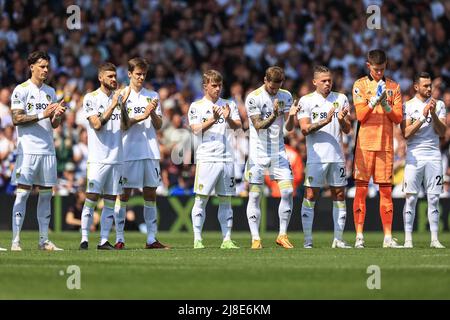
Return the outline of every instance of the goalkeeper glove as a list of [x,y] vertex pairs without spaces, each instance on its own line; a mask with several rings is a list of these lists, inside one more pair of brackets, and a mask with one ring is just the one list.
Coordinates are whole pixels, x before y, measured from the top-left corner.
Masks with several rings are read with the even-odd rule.
[[381,105],[384,110],[388,113],[392,111],[392,109],[387,100],[385,96],[381,101]]
[[380,102],[385,93],[386,88],[385,83],[383,80],[380,80],[377,85],[376,95],[375,96],[370,98],[369,103],[369,107],[372,109]]
[[383,94],[386,90],[386,86],[384,81],[382,80],[380,80],[377,85],[376,97],[379,99],[381,98]]

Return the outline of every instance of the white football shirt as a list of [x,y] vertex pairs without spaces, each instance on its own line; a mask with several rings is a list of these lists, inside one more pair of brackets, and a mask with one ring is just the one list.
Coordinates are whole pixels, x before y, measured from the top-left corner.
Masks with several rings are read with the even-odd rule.
[[303,118],[309,118],[312,123],[316,123],[327,118],[328,112],[336,105],[336,109],[332,121],[328,124],[315,132],[306,136],[307,158],[307,163],[340,163],[345,161],[342,143],[342,132],[336,115],[344,108],[349,108],[348,98],[343,94],[332,91],[326,98],[316,91],[311,93],[302,97],[299,102],[301,108],[297,116],[299,120]]
[[[124,161],[128,161],[146,159],[151,159],[160,160],[160,154],[156,131],[152,124],[151,117],[147,118],[147,119],[133,125],[127,130],[123,132],[123,141]],[[156,92],[142,88],[139,93],[131,90],[126,106],[129,118],[133,118],[144,113],[147,106],[153,99],[159,99],[159,96]],[[155,111],[158,116],[162,117],[161,105],[158,101],[158,105]],[[125,90],[128,90],[128,86]]]
[[[121,124],[121,116],[119,106],[117,106],[107,123],[100,128],[100,130],[95,130],[89,125],[87,129],[88,135],[88,163],[117,164],[123,162],[123,154]],[[86,118],[88,118],[93,115],[101,115],[108,109],[112,101],[113,93],[108,97],[101,89],[97,89],[96,91],[86,94],[83,100],[83,108]]]
[[[195,140],[196,152],[196,161],[205,162],[233,162],[234,158],[234,154],[232,144],[234,130],[230,128],[222,115],[211,127],[204,132]],[[220,98],[214,103],[204,97],[200,100],[193,102],[188,110],[189,125],[199,124],[208,120],[206,119],[213,117],[213,106],[215,105],[223,108],[228,104],[230,108],[230,118],[233,120],[240,120],[240,118],[236,104],[232,101]]]
[[[55,155],[55,151],[53,137],[53,129],[51,123],[50,118],[46,118],[30,124],[16,126],[18,141],[18,154]],[[11,110],[24,110],[27,115],[34,115],[43,113],[48,106],[56,101],[56,94],[53,88],[45,84],[38,88],[31,80],[27,81],[17,86],[14,90],[11,97]]]
[[[439,138],[438,134],[434,130],[431,115],[428,115],[425,122],[416,133],[406,140],[407,149],[406,150],[406,163],[413,163],[418,161],[416,160],[429,160],[442,161],[441,156]],[[413,123],[418,120],[423,113],[423,110],[429,101],[429,99],[424,102],[415,97],[414,98],[406,102],[404,106],[403,119],[404,120],[410,119]],[[446,116],[446,108],[444,102],[440,100],[437,100],[436,107],[436,113],[439,119],[443,120],[445,124]]]
[[273,103],[276,98],[280,104],[279,112],[280,114],[268,129],[261,129],[257,131],[253,125],[251,119],[249,119],[250,134],[249,145],[249,158],[250,162],[259,164],[264,163],[271,159],[287,158],[284,143],[284,135],[283,131],[284,123],[284,113],[288,113],[292,104],[292,95],[286,90],[280,89],[275,96],[269,95],[263,85],[249,94],[246,99],[245,104],[247,113],[249,118],[256,115],[266,119],[273,113]]

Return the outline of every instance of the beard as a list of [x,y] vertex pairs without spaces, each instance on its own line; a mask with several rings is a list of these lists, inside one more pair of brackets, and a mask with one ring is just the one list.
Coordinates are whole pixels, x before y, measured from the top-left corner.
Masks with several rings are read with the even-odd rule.
[[117,87],[117,85],[111,85],[105,82],[103,84],[104,87],[111,91],[114,91]]

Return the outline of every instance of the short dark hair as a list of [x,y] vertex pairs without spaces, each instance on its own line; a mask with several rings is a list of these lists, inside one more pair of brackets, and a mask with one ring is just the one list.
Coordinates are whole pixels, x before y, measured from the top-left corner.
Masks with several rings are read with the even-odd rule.
[[104,62],[106,63],[102,63],[99,67],[98,72],[100,74],[106,71],[116,71],[116,67],[113,63],[109,62]]
[[427,72],[421,72],[417,73],[414,77],[414,82],[415,84],[419,83],[420,79],[420,78],[431,79],[431,75]]
[[377,65],[382,64],[387,62],[387,58],[386,54],[383,50],[379,49],[375,49],[368,52],[367,59],[370,64],[375,64]]
[[285,80],[285,76],[284,71],[281,67],[275,66],[271,66],[273,67],[270,67],[266,70],[265,77],[268,82],[272,82],[279,83]]
[[328,67],[321,65],[316,65],[314,68],[314,77],[316,77],[316,74],[323,73],[330,73],[330,69]]
[[34,64],[41,59],[48,61],[50,61],[50,57],[46,52],[42,51],[34,51],[29,54],[27,60],[29,66],[33,65]]
[[138,57],[134,58],[132,58],[132,59],[128,61],[128,71],[131,72],[132,72],[137,68],[144,69],[142,70],[147,71],[148,69],[148,64],[146,60],[142,58]]

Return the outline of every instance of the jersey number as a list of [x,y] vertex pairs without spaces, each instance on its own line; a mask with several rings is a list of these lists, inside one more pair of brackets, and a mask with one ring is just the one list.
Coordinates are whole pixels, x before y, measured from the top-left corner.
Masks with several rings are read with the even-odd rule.
[[443,185],[442,184],[442,180],[443,176],[436,176],[437,184],[439,186]]
[[346,174],[345,176],[345,168],[341,167],[340,170],[341,175],[340,176],[341,178],[345,178]]
[[233,188],[235,185],[234,177],[231,177],[231,185],[228,187]]

